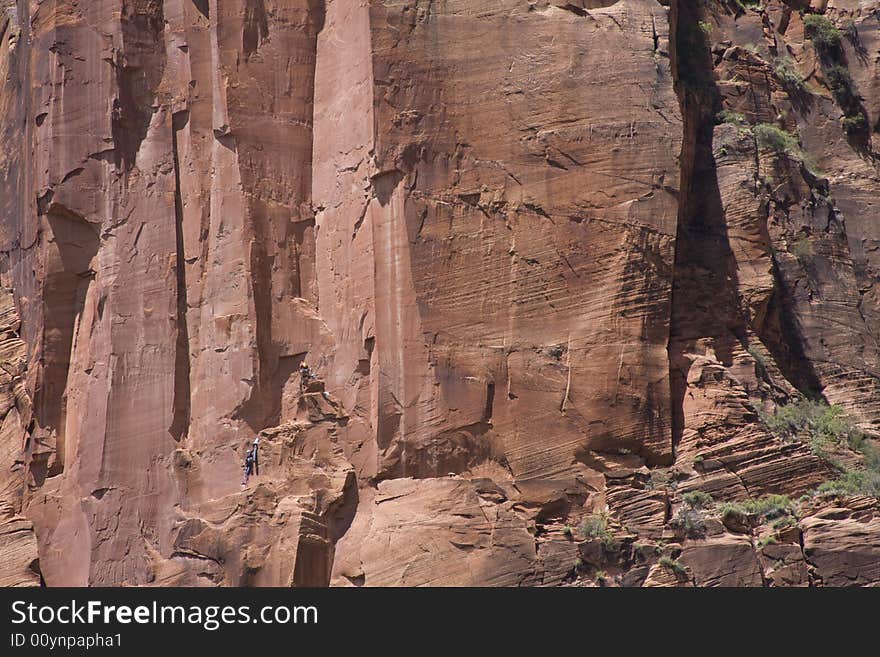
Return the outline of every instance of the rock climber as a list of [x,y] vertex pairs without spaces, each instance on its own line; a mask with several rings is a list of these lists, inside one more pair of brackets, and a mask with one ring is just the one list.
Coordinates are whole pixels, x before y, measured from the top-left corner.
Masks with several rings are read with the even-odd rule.
[[258,453],[259,437],[256,437],[252,446],[246,453],[244,465],[244,473],[242,483],[242,488],[246,487],[250,476],[254,473],[257,466]]
[[305,390],[308,384],[312,377],[311,371],[305,361],[300,365],[299,370],[301,379],[300,382],[301,390]]

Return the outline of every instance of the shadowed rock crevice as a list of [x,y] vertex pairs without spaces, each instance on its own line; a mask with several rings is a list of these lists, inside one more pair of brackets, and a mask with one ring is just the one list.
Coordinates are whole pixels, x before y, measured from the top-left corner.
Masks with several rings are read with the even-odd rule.
[[178,441],[186,437],[189,428],[191,412],[191,385],[190,381],[191,371],[189,350],[188,309],[186,277],[186,262],[184,246],[184,219],[181,186],[179,143],[179,134],[186,126],[189,120],[189,112],[176,112],[172,118],[173,161],[174,165],[174,192],[176,247],[175,259],[177,288],[176,293],[177,303],[176,326],[177,332],[175,366],[174,397],[174,414],[172,424],[169,430],[173,438]]
[[192,0],[193,4],[200,13],[206,18],[210,18],[210,11],[209,0]]
[[709,346],[723,364],[732,364],[732,348],[745,339],[745,327],[737,293],[737,271],[728,236],[726,219],[718,183],[713,147],[715,117],[721,106],[708,39],[702,27],[702,16],[692,3],[673,1],[670,12],[673,71],[683,119],[683,141],[680,161],[681,173],[669,343],[670,381],[672,390],[673,442],[677,444],[683,432],[685,419],[682,404],[687,386],[686,375],[689,365],[687,354]]
[[269,26],[267,13],[264,0],[246,0],[242,38],[242,45],[245,59],[249,58],[269,36]]
[[805,355],[803,338],[793,319],[795,315],[792,298],[784,277],[779,273],[778,264],[774,263],[774,274],[775,288],[767,309],[766,319],[757,329],[762,341],[768,348],[784,377],[806,396],[815,399],[821,398],[822,385],[812,363]]
[[134,167],[140,146],[146,136],[157,107],[157,91],[162,78],[165,60],[163,0],[122,0],[121,31],[123,47],[114,64],[118,94],[112,104],[112,130],[117,168],[128,172]]
[[89,288],[92,284],[96,273],[93,268],[100,242],[97,227],[62,206],[53,205],[45,216],[49,256],[46,260],[47,269],[42,288],[41,302],[44,315],[43,339],[41,349],[43,367],[40,380],[35,389],[34,404],[39,428],[35,440],[41,442],[48,440],[43,446],[50,446],[57,440],[48,470],[44,464],[49,455],[34,447],[31,453],[35,473],[50,477],[63,471],[67,388],[73,348],[78,336],[79,321],[84,309]]

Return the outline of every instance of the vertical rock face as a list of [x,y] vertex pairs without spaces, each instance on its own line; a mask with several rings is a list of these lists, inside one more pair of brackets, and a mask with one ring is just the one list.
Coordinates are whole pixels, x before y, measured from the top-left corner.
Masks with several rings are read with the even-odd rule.
[[[509,1],[487,9],[478,3],[419,4],[374,3],[360,7],[330,2],[318,52],[314,202],[317,208],[320,310],[336,338],[330,388],[352,396],[352,379],[370,378],[362,414],[376,440],[365,473],[380,477],[435,477],[494,460],[526,487],[571,483],[576,452],[626,445],[658,462],[671,460],[671,434],[666,361],[680,122],[667,59],[655,43],[666,40],[666,10],[653,3],[624,3],[588,17],[552,6],[536,8]],[[622,53],[626,67],[646,85],[644,92],[602,65],[612,51]],[[367,257],[371,288],[353,296],[346,281]],[[353,69],[333,61],[345,55],[339,40],[361,50],[368,65]],[[488,33],[501,35],[497,49],[488,53],[479,45]],[[593,89],[614,88],[614,95],[600,96]]]
[[[2,295],[0,299],[0,457],[0,582],[10,585],[549,585],[596,582],[629,585],[876,584],[878,506],[873,498],[812,498],[770,543],[765,515],[697,512],[704,537],[676,524],[689,491],[732,502],[773,494],[800,495],[837,474],[806,439],[783,439],[768,416],[804,396],[838,404],[861,430],[867,454],[880,420],[877,278],[878,7],[841,1],[824,14],[844,35],[833,51],[817,51],[794,4],[771,0],[756,10],[733,3],[584,2],[335,0],[2,0],[0,70]],[[243,451],[260,435],[258,471],[241,487]],[[858,95],[835,88],[832,66],[846,64]],[[791,137],[786,147],[767,146],[764,123]],[[297,371],[305,361],[318,379],[303,386]],[[799,85],[779,74],[782,61],[798,72]],[[842,447],[842,462],[857,469],[860,456]]]

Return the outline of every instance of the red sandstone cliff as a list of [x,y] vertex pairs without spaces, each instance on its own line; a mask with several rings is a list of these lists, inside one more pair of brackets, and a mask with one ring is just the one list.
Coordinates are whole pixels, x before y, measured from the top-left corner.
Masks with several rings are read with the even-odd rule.
[[[880,460],[875,459],[880,422],[880,2],[867,2],[583,0],[2,0],[0,70],[2,296],[0,302],[0,585],[685,585],[880,585]],[[260,472],[241,488],[243,449],[261,434]],[[297,367],[305,359],[321,380],[301,394]]]

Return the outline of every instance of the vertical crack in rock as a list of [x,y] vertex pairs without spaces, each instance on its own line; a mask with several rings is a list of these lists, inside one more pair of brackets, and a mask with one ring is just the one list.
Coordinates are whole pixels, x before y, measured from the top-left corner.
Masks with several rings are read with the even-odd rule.
[[244,20],[242,36],[242,47],[246,61],[269,36],[269,27],[266,9],[264,0],[246,0]]
[[253,323],[257,349],[257,375],[252,383],[252,393],[243,409],[242,416],[253,428],[259,429],[269,425],[272,418],[280,407],[280,400],[270,399],[268,393],[271,383],[271,377],[277,367],[277,352],[272,337],[272,271],[275,264],[274,258],[266,253],[267,243],[270,239],[266,229],[267,218],[262,209],[252,205],[250,209],[254,239],[250,246],[250,259],[251,287],[254,310]]
[[113,101],[112,118],[112,129],[117,168],[128,172],[134,167],[140,146],[147,134],[157,102],[156,93],[162,78],[165,61],[163,0],[123,0],[121,18],[122,49],[114,65],[117,79],[118,95]]
[[[245,227],[253,235],[246,249],[253,311],[252,323],[257,356],[250,395],[238,413],[254,430],[278,424],[282,419],[286,386],[290,395],[294,371],[306,352],[304,335],[295,333],[289,321],[317,301],[314,293],[315,261],[315,226],[311,208],[311,184],[313,115],[317,37],[323,23],[323,2],[307,0],[286,3],[280,16],[268,12],[262,0],[247,0],[242,19],[245,61],[233,77],[245,87],[258,81],[288,90],[277,98],[261,101],[245,95],[236,82],[227,89],[227,116],[235,136],[242,186],[249,191],[244,198]],[[289,51],[297,54],[283,67],[278,67],[279,58],[290,58]],[[294,307],[298,298],[308,302]]]
[[172,424],[169,431],[174,439],[179,441],[187,436],[191,414],[191,370],[189,354],[189,337],[187,316],[188,308],[188,300],[186,280],[186,266],[183,225],[184,219],[181,189],[180,160],[178,133],[185,128],[189,120],[189,111],[182,111],[172,115],[172,141],[174,172],[174,191],[176,246],[176,259],[177,305],[176,326],[177,330],[174,390],[174,412]]
[[45,216],[47,240],[46,269],[41,298],[44,315],[42,354],[43,365],[35,396],[35,403],[40,430],[38,440],[50,446],[54,436],[56,455],[40,451],[31,452],[31,468],[39,486],[45,476],[57,475],[63,470],[66,403],[72,351],[76,340],[78,324],[84,308],[87,292],[95,274],[91,267],[99,246],[99,237],[96,229],[81,216],[65,207],[56,204],[49,207]]

